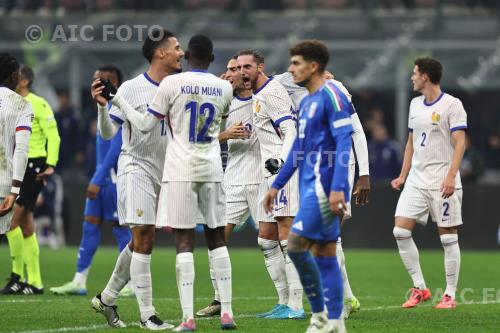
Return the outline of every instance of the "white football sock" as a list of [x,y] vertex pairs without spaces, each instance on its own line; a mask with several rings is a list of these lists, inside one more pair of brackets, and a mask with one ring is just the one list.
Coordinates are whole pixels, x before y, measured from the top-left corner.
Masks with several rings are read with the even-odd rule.
[[344,292],[344,299],[352,299],[354,296],[348,279],[345,262],[345,255],[343,250],[342,243],[340,237],[339,238],[336,244],[336,253],[338,260],[338,261],[342,275],[343,284]]
[[116,262],[114,270],[111,276],[105,289],[101,294],[102,301],[107,305],[111,306],[116,304],[114,303],[118,297],[119,293],[122,289],[128,282],[130,279],[130,269],[132,257],[132,252],[127,245],[122,251],[119,256]]
[[461,257],[457,234],[444,234],[440,236],[440,237],[444,250],[446,280],[447,284],[446,288],[445,293],[455,299],[455,295],[457,287],[459,275]]
[[417,248],[413,240],[411,231],[403,228],[398,227],[394,227],[393,232],[394,236],[396,239],[399,250],[400,255],[405,266],[413,281],[413,285],[417,288],[422,290],[426,289],[426,286],[423,275],[420,265],[419,260],[419,253]]
[[86,284],[88,273],[90,269],[90,267],[87,268],[81,272],[76,272],[74,278],[73,277],[73,282],[79,286],[84,287],[86,287]]
[[264,257],[265,265],[270,276],[274,284],[278,294],[279,299],[278,302],[280,304],[287,304],[289,299],[288,289],[286,277],[285,266],[285,261],[283,253],[281,249],[277,240],[270,240],[258,237],[258,243],[263,253]]
[[142,254],[135,252],[133,252],[130,268],[130,276],[134,290],[138,303],[142,321],[147,321],[152,316],[156,314],[155,309],[152,303],[153,299],[152,294],[152,283],[150,267],[151,258],[151,254]]
[[214,290],[214,300],[219,301],[220,303],[220,299],[219,290],[217,284],[215,273],[213,266],[213,258],[210,250],[208,250],[209,268],[210,276],[211,280]]
[[220,295],[221,309],[221,316],[227,312],[231,317],[233,316],[232,309],[232,281],[231,264],[229,254],[226,246],[223,246],[210,251],[210,255],[212,259],[214,274],[216,278],[216,281]]
[[288,305],[291,309],[295,311],[299,310],[303,308],[303,304],[302,300],[303,294],[303,289],[301,284],[300,277],[293,263],[288,255],[288,240],[279,241],[281,246],[285,260],[285,266],[286,276],[288,284],[289,290],[289,298]]
[[177,254],[176,259],[176,272],[177,282],[180,300],[181,305],[183,313],[183,322],[187,321],[194,318],[193,311],[194,308],[193,303],[193,290],[195,274],[193,252],[185,252]]

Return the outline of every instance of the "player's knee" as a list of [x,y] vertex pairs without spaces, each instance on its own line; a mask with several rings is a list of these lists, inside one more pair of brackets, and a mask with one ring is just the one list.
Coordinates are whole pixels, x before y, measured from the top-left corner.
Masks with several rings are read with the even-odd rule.
[[406,239],[411,237],[412,235],[412,234],[411,230],[406,229],[399,227],[395,226],[393,230],[393,234],[396,239],[397,240]]
[[261,237],[258,237],[258,244],[261,249],[264,253],[272,251],[279,247],[279,241],[275,240],[266,239]]

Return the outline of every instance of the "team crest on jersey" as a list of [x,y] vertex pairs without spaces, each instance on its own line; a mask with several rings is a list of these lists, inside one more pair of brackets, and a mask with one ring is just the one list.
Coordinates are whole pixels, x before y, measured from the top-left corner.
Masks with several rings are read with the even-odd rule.
[[136,213],[138,217],[142,217],[143,213],[143,210],[142,209],[138,209],[137,208]]
[[440,119],[441,118],[439,114],[435,112],[433,112],[431,117],[433,125],[434,124],[439,123]]
[[308,117],[309,119],[313,118],[317,109],[317,102],[314,102],[310,105],[309,110]]
[[256,113],[260,113],[261,109],[261,107],[258,101],[256,101],[255,104],[255,111]]

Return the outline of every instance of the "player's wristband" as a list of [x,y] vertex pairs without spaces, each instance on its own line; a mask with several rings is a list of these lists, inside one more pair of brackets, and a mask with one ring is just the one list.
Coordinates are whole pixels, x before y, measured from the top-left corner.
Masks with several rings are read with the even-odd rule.
[[18,187],[12,186],[10,190],[10,193],[14,194],[19,195],[20,191],[20,187]]

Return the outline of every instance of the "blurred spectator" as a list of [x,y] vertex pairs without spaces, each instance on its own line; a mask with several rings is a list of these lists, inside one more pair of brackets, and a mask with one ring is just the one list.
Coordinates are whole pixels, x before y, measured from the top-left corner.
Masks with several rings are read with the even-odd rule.
[[375,180],[390,180],[398,176],[401,168],[400,147],[397,141],[390,138],[387,130],[385,126],[381,124],[372,125],[371,133],[372,139],[368,142],[368,147],[370,162],[370,177]]
[[471,143],[469,135],[466,135],[466,150],[459,170],[460,170],[461,177],[463,182],[470,182],[475,181],[484,174],[484,160],[479,150],[474,147]]
[[60,155],[57,169],[62,170],[75,162],[80,166],[84,160],[84,155],[82,151],[81,136],[81,130],[68,94],[66,91],[58,91],[59,108],[55,114],[56,122],[57,120],[59,134],[61,138]]
[[376,107],[375,107],[371,109],[370,110],[364,124],[366,129],[367,129],[368,135],[368,139],[372,138],[372,135],[375,130],[376,127],[381,126],[385,126],[386,122],[384,113],[380,108]]
[[487,162],[487,167],[490,168],[496,168],[496,169],[500,168],[500,134],[498,133],[492,133],[488,139],[488,144],[486,152]]

